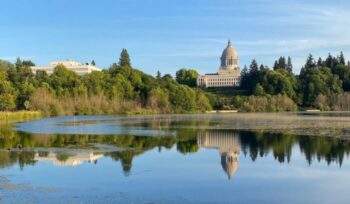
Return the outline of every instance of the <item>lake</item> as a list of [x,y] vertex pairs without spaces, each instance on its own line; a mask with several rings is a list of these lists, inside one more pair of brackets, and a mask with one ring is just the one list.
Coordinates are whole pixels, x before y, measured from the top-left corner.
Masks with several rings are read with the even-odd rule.
[[348,203],[350,198],[348,191],[350,187],[350,112],[329,112],[327,113],[268,113],[253,114],[247,113],[187,115],[135,116],[79,116],[47,118],[14,124],[0,124],[0,203],[257,203]]

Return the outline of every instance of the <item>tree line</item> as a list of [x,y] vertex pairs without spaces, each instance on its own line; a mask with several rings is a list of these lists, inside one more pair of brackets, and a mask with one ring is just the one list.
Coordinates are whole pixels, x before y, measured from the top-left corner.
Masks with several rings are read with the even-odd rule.
[[300,74],[296,75],[292,72],[293,66],[290,58],[281,57],[274,63],[273,70],[264,65],[259,66],[255,59],[252,61],[249,67],[245,67],[242,71],[241,88],[249,91],[249,93],[255,96],[268,96],[283,95],[289,97],[298,107],[309,107],[318,108],[322,110],[350,110],[349,104],[350,100],[350,94],[348,93],[350,90],[350,62],[346,63],[342,51],[339,56],[334,57],[330,53],[326,59],[319,58],[316,61],[311,54],[308,57],[305,64],[301,69]]
[[39,71],[34,75],[29,67],[34,66],[34,62],[18,59],[15,64],[5,61],[0,61],[0,111],[27,110],[40,110],[46,115],[103,114],[144,113],[186,113],[201,112],[212,109],[208,99],[203,91],[198,89],[194,89],[176,82],[171,75],[167,74],[163,76],[154,77],[146,74],[132,67],[130,57],[126,49],[123,49],[120,55],[119,62],[113,64],[107,69],[100,71],[95,71],[84,76],[80,76],[61,65],[55,66],[53,74],[49,75],[43,71]]
[[84,76],[80,76],[61,65],[55,67],[53,74],[49,75],[41,70],[34,74],[29,68],[35,64],[28,60],[17,59],[14,64],[0,59],[0,111],[27,110],[41,110],[45,115],[102,114],[147,113],[187,113],[202,112],[213,109],[236,109],[247,112],[276,111],[293,111],[303,108],[317,108],[323,110],[350,110],[350,62],[346,63],[343,53],[334,57],[330,53],[326,59],[318,58],[316,61],[310,53],[299,74],[294,74],[292,61],[290,57],[281,57],[275,61],[272,69],[253,60],[249,66],[242,69],[241,78],[241,88],[230,88],[231,95],[217,94],[209,89],[196,88],[196,80],[199,75],[196,70],[183,68],[176,72],[175,79],[169,74],[163,75],[158,71],[155,77],[144,73],[132,67],[130,57],[126,49],[122,49],[118,63],[113,63],[110,67],[99,72],[93,72]]

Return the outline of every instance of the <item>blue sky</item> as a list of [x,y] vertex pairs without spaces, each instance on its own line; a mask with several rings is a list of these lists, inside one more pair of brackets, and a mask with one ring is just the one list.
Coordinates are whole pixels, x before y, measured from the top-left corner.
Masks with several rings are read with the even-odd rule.
[[18,56],[24,59],[31,59],[38,65],[47,65],[50,61],[72,59],[82,62],[90,62],[93,58],[99,67],[107,67],[118,60],[121,49],[126,48],[131,56],[133,66],[147,73],[155,75],[156,71],[173,74],[178,69],[183,67],[194,68],[201,73],[216,72],[219,65],[219,58],[229,38],[237,49],[240,56],[240,65],[249,64],[252,59],[257,59],[261,63],[271,66],[276,58],[282,55],[293,57],[294,71],[298,73],[308,54],[312,53],[315,57],[325,57],[329,52],[336,54],[343,50],[345,57],[350,56],[350,1],[346,0],[283,0],[177,0],[30,0],[2,0],[1,4],[0,31],[0,58],[12,61]]

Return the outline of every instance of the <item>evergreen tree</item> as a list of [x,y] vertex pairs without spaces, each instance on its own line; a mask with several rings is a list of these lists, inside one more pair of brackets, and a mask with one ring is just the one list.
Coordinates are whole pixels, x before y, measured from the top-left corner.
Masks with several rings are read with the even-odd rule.
[[273,66],[273,70],[277,70],[278,68],[278,63],[276,59]]
[[264,71],[265,69],[265,67],[262,63],[259,68],[260,71]]
[[273,68],[275,70],[281,69],[283,70],[287,70],[287,66],[288,66],[286,62],[286,58],[282,56],[280,57],[279,58],[279,59],[275,61]]
[[119,65],[122,66],[131,67],[130,57],[126,49],[123,48],[121,54],[120,53]]
[[334,62],[334,57],[329,53],[325,61],[325,66],[329,68],[333,68],[335,63]]
[[158,79],[162,78],[161,77],[161,73],[158,69],[156,77]]
[[241,84],[240,83],[241,87],[245,89],[248,88],[249,78],[249,73],[248,69],[246,65],[244,65],[244,67],[241,72],[241,82],[240,80]]
[[16,60],[15,66],[17,70],[21,68],[22,64],[22,62],[20,58],[18,57]]
[[278,65],[279,69],[287,70],[286,69],[286,62],[285,57],[281,56],[278,61]]
[[315,68],[316,66],[314,59],[312,55],[313,54],[309,54],[309,55],[306,62],[305,67],[306,68]]
[[293,69],[292,61],[290,56],[288,56],[287,65],[286,66],[286,70],[290,73],[292,73]]
[[255,59],[253,60],[252,61],[249,67],[250,68],[250,72],[254,72],[252,73],[257,72],[258,72],[258,64],[256,60]]
[[323,63],[322,59],[323,58],[319,57],[317,62],[317,66],[320,67],[322,67]]
[[96,66],[96,64],[94,60],[92,60],[91,63],[92,66]]
[[338,62],[340,63],[338,64],[345,65],[345,59],[342,51],[341,51]]

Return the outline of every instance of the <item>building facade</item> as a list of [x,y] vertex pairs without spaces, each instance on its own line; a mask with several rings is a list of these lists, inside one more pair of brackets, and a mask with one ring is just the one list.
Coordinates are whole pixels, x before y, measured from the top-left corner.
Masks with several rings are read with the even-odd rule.
[[101,71],[101,69],[96,67],[92,65],[86,64],[82,64],[78,62],[70,60],[66,60],[68,61],[57,61],[51,62],[49,66],[35,66],[31,67],[32,72],[35,74],[39,71],[44,71],[49,75],[50,75],[54,72],[54,68],[59,65],[63,65],[64,66],[69,70],[73,71],[79,75],[85,75],[90,73],[93,71]]
[[224,50],[220,59],[220,67],[218,72],[216,73],[202,75],[197,78],[197,86],[204,87],[235,87],[240,86],[240,79],[241,75],[240,74],[239,59],[237,50],[232,46],[231,41],[228,41],[228,45],[227,46]]

